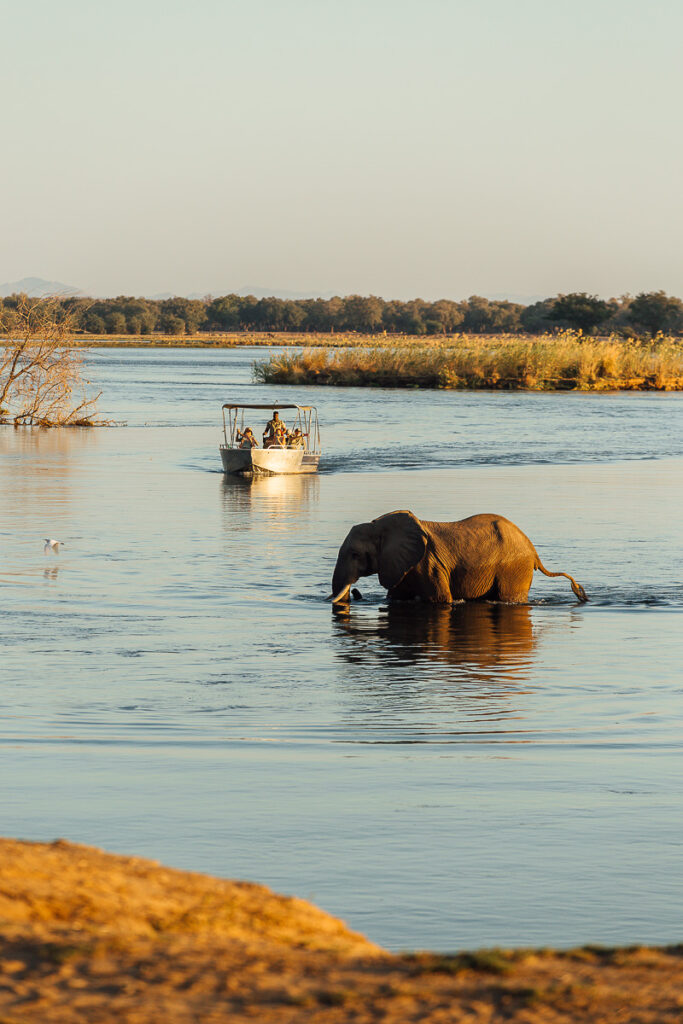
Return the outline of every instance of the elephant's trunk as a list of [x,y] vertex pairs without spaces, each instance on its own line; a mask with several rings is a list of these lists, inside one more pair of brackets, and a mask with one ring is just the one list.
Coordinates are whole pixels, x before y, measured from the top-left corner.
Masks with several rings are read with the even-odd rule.
[[353,583],[355,583],[358,577],[343,571],[337,564],[333,575],[332,586],[332,600],[333,604],[348,602],[350,589]]

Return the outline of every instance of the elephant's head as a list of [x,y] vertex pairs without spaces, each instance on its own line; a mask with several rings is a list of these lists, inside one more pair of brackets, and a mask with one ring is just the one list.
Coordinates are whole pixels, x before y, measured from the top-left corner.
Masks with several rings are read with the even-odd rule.
[[332,587],[332,601],[336,604],[348,601],[350,587],[361,577],[377,573],[382,586],[389,590],[397,585],[403,578],[423,557],[427,544],[427,534],[418,519],[409,511],[397,511],[382,516],[374,521],[353,526],[340,548],[333,576]]

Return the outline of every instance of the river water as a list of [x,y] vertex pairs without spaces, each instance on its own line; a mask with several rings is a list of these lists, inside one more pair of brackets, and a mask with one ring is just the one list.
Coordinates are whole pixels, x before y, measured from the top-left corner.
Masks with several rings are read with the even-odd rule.
[[[680,941],[683,900],[683,587],[680,575],[683,489],[683,394],[554,395],[267,387],[250,384],[250,365],[264,350],[98,350],[90,356],[89,375],[103,389],[102,412],[129,425],[113,429],[45,431],[0,429],[0,624],[2,833],[35,839],[63,837],[222,876],[248,878],[312,900],[390,949]],[[337,550],[350,525],[404,507],[427,519],[457,519],[481,511],[501,512],[530,534],[547,568],[567,570],[585,586],[591,603],[577,605],[566,580],[536,576],[527,606],[388,607],[376,578],[359,582],[365,599],[340,616],[325,602]],[[325,455],[318,477],[227,481],[219,470],[220,406],[224,400],[277,400],[318,404]],[[58,557],[42,553],[47,535],[66,543]]]

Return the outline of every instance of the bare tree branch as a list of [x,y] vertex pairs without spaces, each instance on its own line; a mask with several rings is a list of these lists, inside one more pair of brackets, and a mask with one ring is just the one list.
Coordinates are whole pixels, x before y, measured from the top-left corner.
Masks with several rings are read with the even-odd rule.
[[69,314],[64,311],[57,299],[35,299],[22,295],[14,308],[0,308],[0,334],[6,337],[4,348],[0,348],[0,422],[34,426],[95,425],[105,422],[97,419],[96,404],[100,395],[88,396],[85,391],[88,383],[81,374],[85,350],[71,346],[72,331]]

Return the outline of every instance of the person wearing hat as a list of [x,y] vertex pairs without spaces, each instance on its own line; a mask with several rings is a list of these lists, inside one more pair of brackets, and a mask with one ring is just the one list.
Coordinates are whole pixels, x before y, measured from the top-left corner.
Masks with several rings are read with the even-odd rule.
[[241,442],[239,446],[240,448],[249,449],[259,446],[258,442],[254,436],[250,427],[248,427],[241,433],[238,429],[236,436],[238,442]]
[[293,448],[299,448],[304,446],[304,438],[300,429],[296,428],[289,436],[288,441],[288,447]]

